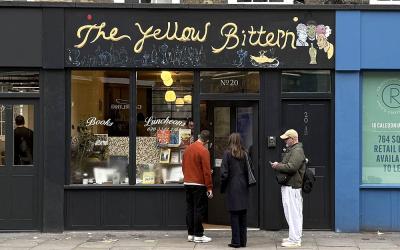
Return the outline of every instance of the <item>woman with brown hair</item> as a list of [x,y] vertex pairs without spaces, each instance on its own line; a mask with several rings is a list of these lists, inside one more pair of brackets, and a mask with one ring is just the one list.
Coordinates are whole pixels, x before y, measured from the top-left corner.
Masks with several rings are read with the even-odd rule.
[[247,212],[249,196],[248,180],[248,176],[246,161],[246,155],[247,153],[241,143],[241,137],[239,133],[232,133],[229,138],[228,148],[225,152],[223,157],[221,169],[221,193],[226,193],[226,201],[227,207],[230,213],[232,236],[231,243],[227,245],[234,248],[245,247],[247,242]]

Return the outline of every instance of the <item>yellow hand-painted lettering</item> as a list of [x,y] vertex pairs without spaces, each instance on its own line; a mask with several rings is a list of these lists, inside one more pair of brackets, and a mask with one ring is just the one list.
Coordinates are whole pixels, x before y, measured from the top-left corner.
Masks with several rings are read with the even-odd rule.
[[[216,54],[221,52],[226,49],[227,50],[236,49],[240,43],[242,47],[245,47],[247,42],[252,46],[267,47],[274,47],[276,46],[282,49],[286,48],[288,42],[290,42],[291,48],[296,49],[295,42],[296,38],[295,33],[287,31],[280,30],[267,32],[264,28],[264,26],[259,26],[261,27],[257,30],[251,25],[249,30],[242,30],[241,35],[238,34],[238,26],[234,23],[226,23],[221,29],[221,34],[225,39],[225,40],[222,46],[218,48],[212,47],[212,52]],[[283,46],[280,45],[283,40]]]
[[115,42],[121,40],[125,38],[131,40],[131,36],[125,35],[117,36],[118,34],[118,28],[115,27],[111,29],[107,36],[106,32],[103,30],[106,26],[106,22],[102,22],[100,25],[96,24],[91,25],[87,25],[81,26],[78,30],[76,34],[78,38],[81,38],[83,32],[83,40],[78,44],[73,47],[80,48],[81,48],[85,46],[87,42],[92,31],[93,30],[98,32],[94,34],[97,36],[89,42],[93,43],[99,39],[100,37],[105,40],[110,40]]
[[149,38],[153,38],[156,40],[164,40],[166,39],[170,41],[176,40],[182,42],[186,42],[190,41],[195,42],[203,42],[207,39],[208,29],[211,24],[210,22],[207,22],[204,27],[204,30],[202,36],[200,30],[197,30],[193,27],[184,27],[181,33],[178,35],[179,26],[178,22],[174,22],[174,30],[171,35],[171,24],[172,23],[168,22],[166,31],[163,35],[162,30],[158,29],[153,30],[154,26],[150,26],[145,31],[139,23],[135,23],[138,29],[142,36],[134,45],[134,53],[140,53],[143,49],[145,41]]

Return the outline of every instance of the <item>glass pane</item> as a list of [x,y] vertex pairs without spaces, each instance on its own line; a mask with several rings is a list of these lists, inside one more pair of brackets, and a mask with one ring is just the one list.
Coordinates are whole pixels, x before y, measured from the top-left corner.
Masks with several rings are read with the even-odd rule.
[[139,71],[137,74],[137,102],[136,153],[136,184],[158,184],[183,183],[183,176],[181,164],[183,151],[188,145],[194,141],[194,124],[192,118],[192,106],[193,72],[175,71]]
[[5,115],[6,106],[4,105],[0,105],[0,167],[5,165],[5,150],[6,152],[5,143],[6,133],[5,128],[5,124],[6,120]]
[[39,93],[39,72],[13,71],[8,72],[0,72],[0,93]]
[[200,85],[201,89],[201,93],[255,93],[259,93],[260,87],[260,78],[258,72],[245,72],[239,71],[235,72],[223,71],[204,71],[200,73],[200,79],[201,83]]
[[34,152],[33,148],[34,142],[34,105],[20,104],[22,105],[13,105],[14,131],[14,165],[32,165],[34,162]]
[[382,72],[376,71],[374,72],[363,72],[362,83],[362,184],[400,185],[400,180],[399,176],[400,168],[400,118],[400,71],[384,71]]
[[[230,107],[215,107],[214,110],[214,156],[217,162],[217,159],[221,159],[223,158],[223,154],[228,145],[228,142],[230,134]],[[220,164],[216,164],[217,166]]]
[[127,168],[129,163],[129,121],[130,107],[129,88],[130,84],[129,77],[130,73],[125,71],[110,71],[72,71],[71,84],[72,85],[71,94],[71,184],[129,184]]
[[330,71],[326,70],[305,70],[303,71],[286,71],[282,72],[282,92],[286,93],[291,92],[303,92],[324,93],[331,93],[331,78]]
[[237,110],[237,132],[240,133],[242,141],[243,144],[248,151],[249,152],[251,152],[251,148],[253,144],[253,108],[251,107],[238,107]]

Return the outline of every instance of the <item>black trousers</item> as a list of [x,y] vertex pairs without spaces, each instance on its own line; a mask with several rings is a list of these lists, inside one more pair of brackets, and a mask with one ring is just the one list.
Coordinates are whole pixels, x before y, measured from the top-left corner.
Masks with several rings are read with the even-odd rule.
[[187,210],[186,208],[186,222],[188,231],[188,235],[193,235],[199,237],[203,236],[204,230],[202,224],[204,216],[206,212],[207,196],[207,190],[205,186],[185,185]]
[[235,245],[239,245],[243,247],[246,246],[247,242],[247,210],[241,210],[237,211],[230,211],[231,219],[231,225],[232,237],[231,244]]

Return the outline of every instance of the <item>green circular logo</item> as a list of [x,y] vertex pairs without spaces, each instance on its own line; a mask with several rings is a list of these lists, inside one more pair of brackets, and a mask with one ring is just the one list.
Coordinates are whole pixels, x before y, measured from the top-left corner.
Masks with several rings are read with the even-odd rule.
[[382,102],[386,107],[391,108],[399,108],[400,106],[400,84],[398,83],[391,83],[384,87],[381,93],[381,96]]

